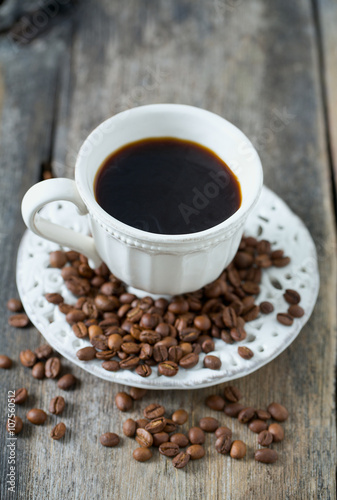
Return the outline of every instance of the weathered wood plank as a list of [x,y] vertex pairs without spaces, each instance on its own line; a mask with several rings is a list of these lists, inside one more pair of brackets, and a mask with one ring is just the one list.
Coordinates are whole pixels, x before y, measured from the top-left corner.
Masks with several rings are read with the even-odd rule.
[[[187,498],[335,498],[336,431],[335,426],[334,375],[336,340],[335,306],[336,302],[336,245],[322,107],[317,47],[310,0],[289,3],[258,0],[248,3],[216,0],[207,4],[201,1],[125,1],[122,5],[104,0],[86,0],[80,13],[71,51],[62,59],[55,141],[52,156],[55,174],[72,176],[75,158],[81,142],[95,125],[117,111],[142,104],[158,102],[180,102],[200,106],[221,114],[240,127],[253,141],[261,155],[267,184],[284,198],[303,219],[313,234],[320,255],[321,292],[313,317],[295,342],[277,359],[254,374],[237,381],[247,403],[262,407],[276,398],[289,408],[292,416],[286,425],[287,439],[278,446],[280,461],[272,467],[256,464],[252,458],[257,438],[240,424],[206,409],[202,404],[207,395],[222,392],[222,386],[200,391],[153,391],[128,414],[121,414],[113,405],[114,396],[121,388],[96,379],[75,367],[70,369],[81,381],[81,388],[65,395],[68,406],[62,419],[71,430],[64,442],[51,442],[48,434],[56,419],[50,417],[45,428],[37,428],[27,424],[18,443],[18,490],[22,498],[40,498],[42,492],[47,498]],[[103,449],[98,442],[100,434],[109,430],[121,433],[122,422],[129,416],[137,418],[145,404],[158,400],[170,411],[182,406],[191,411],[190,425],[196,424],[201,416],[212,415],[233,428],[235,437],[241,437],[248,445],[248,457],[240,462],[218,455],[211,445],[204,460],[192,463],[185,471],[176,471],[164,457],[156,457],[147,464],[138,464],[130,458],[135,443],[125,437],[117,449]],[[44,151],[34,149],[43,135],[41,122],[51,108],[47,100],[54,87],[45,81],[40,101],[40,125],[35,128],[33,144],[22,141],[24,155],[17,160],[17,171],[9,174],[13,187],[3,198],[9,229],[0,254],[7,269],[6,280],[13,288],[14,255],[22,227],[18,223],[18,199],[39,174],[32,166],[25,170],[27,157],[31,162],[45,158]],[[32,396],[28,404],[18,410],[21,416],[31,406],[48,407],[49,400],[59,393],[53,380],[40,382],[26,377],[27,371],[17,365],[6,377],[3,394],[11,383],[16,387],[26,384]],[[6,326],[2,345],[17,359],[17,349],[36,346],[39,336],[25,332],[13,332]],[[5,131],[10,102],[5,93],[1,123]],[[31,121],[20,129],[21,137],[31,137]],[[2,287],[1,305],[15,290]],[[0,137],[4,148],[11,144],[11,134]],[[27,99],[28,111],[34,109],[34,100]],[[10,213],[9,199],[17,210]],[[215,440],[209,435],[206,443],[211,444]],[[14,89],[18,96],[22,86]]]

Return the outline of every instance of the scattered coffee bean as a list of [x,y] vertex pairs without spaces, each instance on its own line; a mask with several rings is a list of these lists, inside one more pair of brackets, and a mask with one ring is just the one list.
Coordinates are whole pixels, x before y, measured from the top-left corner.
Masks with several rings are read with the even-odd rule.
[[158,433],[162,431],[163,431],[166,426],[166,421],[165,417],[160,417],[152,420],[145,426],[145,430],[146,430],[152,434]]
[[151,447],[153,443],[153,439],[152,434],[145,429],[143,428],[138,428],[136,431],[136,440],[141,447]]
[[205,451],[202,445],[196,444],[189,446],[186,451],[190,456],[192,460],[195,460],[203,458],[205,454]]
[[299,293],[296,291],[291,289],[287,289],[284,294],[283,296],[286,301],[290,304],[292,305],[296,305],[300,302],[301,298]]
[[0,355],[0,369],[10,369],[12,366],[12,361],[8,356],[4,355]]
[[137,419],[136,421],[137,425],[137,428],[144,428],[144,430],[149,420],[144,418],[140,418],[142,419]]
[[123,392],[119,392],[115,397],[115,402],[118,409],[123,412],[126,412],[131,410],[133,405],[133,401],[131,397],[127,393]]
[[181,448],[185,447],[188,445],[189,441],[187,437],[182,433],[176,433],[171,435],[169,440],[174,443],[178,445]]
[[8,310],[12,312],[18,313],[22,311],[23,309],[22,303],[19,299],[13,298],[12,298],[8,300],[6,305]]
[[263,420],[267,420],[271,418],[271,414],[268,411],[259,409],[260,410],[256,410],[256,414],[258,419]]
[[44,379],[45,377],[45,365],[43,361],[39,361],[33,366],[32,371],[32,376],[37,379],[40,380]]
[[278,403],[272,402],[268,407],[268,411],[274,419],[280,422],[286,421],[289,415],[288,410],[282,405]]
[[164,416],[165,412],[165,408],[158,404],[154,403],[149,405],[144,409],[143,414],[145,418],[149,419],[153,419],[158,418]]
[[250,407],[245,407],[247,408],[242,409],[238,415],[238,418],[239,422],[243,423],[247,423],[255,417],[256,413],[254,408]]
[[137,427],[137,422],[130,418],[123,423],[123,433],[128,437],[134,437]]
[[265,302],[260,303],[260,309],[261,313],[266,315],[271,313],[274,311],[274,307],[273,304],[267,301],[263,301]]
[[273,441],[273,436],[268,430],[264,430],[260,432],[258,436],[258,443],[262,446],[269,446]]
[[56,415],[60,415],[64,410],[65,406],[65,401],[63,397],[61,396],[56,396],[50,401],[49,408],[49,412]]
[[47,378],[55,379],[59,374],[61,369],[61,363],[59,358],[55,357],[51,357],[46,361],[45,368],[45,374]]
[[225,405],[225,401],[221,396],[215,395],[211,395],[207,397],[205,404],[211,409],[217,411],[221,411],[224,409]]
[[96,356],[96,350],[94,347],[88,346],[83,348],[82,348],[77,351],[76,354],[79,360],[84,361],[88,361],[94,359]]
[[33,367],[36,362],[36,356],[34,352],[29,349],[28,349],[24,351],[21,351],[19,356],[21,364],[26,367]]
[[23,425],[22,419],[18,416],[14,416],[13,418],[9,418],[7,421],[6,428],[7,432],[12,433],[12,431],[15,435],[20,433],[22,431]]
[[224,434],[228,435],[228,436],[232,437],[232,432],[229,428],[225,426],[220,426],[222,427],[217,427],[219,428],[215,431],[215,435],[217,438]]
[[143,462],[147,461],[152,458],[152,453],[150,449],[149,448],[139,447],[141,448],[136,448],[133,453],[133,458],[139,462]]
[[162,431],[162,432],[157,433],[153,434],[153,446],[159,447],[162,443],[164,443],[168,442],[170,438],[168,433]]
[[27,418],[32,424],[37,425],[43,425],[47,418],[47,414],[41,409],[34,408],[34,409],[29,410],[26,416]]
[[225,454],[229,453],[230,449],[231,449],[232,441],[231,436],[228,434],[221,434],[217,439],[215,443],[215,448],[218,453]]
[[206,355],[203,362],[205,368],[216,370],[220,369],[221,365],[222,364],[220,359],[216,356],[210,355]]
[[118,445],[120,440],[119,441],[119,437],[116,433],[108,432],[103,434],[100,437],[100,442],[103,446],[108,447],[114,447]]
[[218,420],[212,417],[205,417],[201,419],[200,418],[199,425],[200,427],[203,431],[208,432],[215,432],[218,427],[219,427],[219,423]]
[[173,458],[172,463],[175,468],[180,469],[185,467],[191,458],[189,454],[184,452],[180,452],[177,456]]
[[181,358],[179,362],[179,366],[180,366],[183,368],[188,369],[192,368],[197,365],[199,360],[199,356],[195,353],[193,352],[191,353],[186,355]]
[[28,392],[26,388],[20,388],[15,391],[15,395],[14,400],[15,404],[21,405],[22,404],[27,400],[28,396]]
[[61,268],[65,266],[67,262],[67,258],[65,253],[63,251],[57,250],[58,251],[54,251],[49,254],[50,266],[54,268]]
[[268,427],[267,423],[263,420],[257,419],[251,420],[248,426],[251,431],[258,434],[262,431],[267,429]]
[[285,435],[284,429],[283,428],[280,424],[276,423],[272,423],[268,428],[268,431],[272,434],[274,443],[275,442],[279,442],[283,440]]
[[224,397],[229,401],[232,403],[237,403],[242,397],[241,393],[237,387],[233,386],[226,386],[224,390]]
[[44,344],[36,348],[34,352],[35,352],[37,359],[41,360],[50,358],[52,356],[53,352],[53,350],[50,345],[46,344]]
[[233,418],[237,418],[239,414],[244,408],[244,407],[242,404],[238,403],[232,403],[226,406],[225,405],[224,412],[225,414]]
[[57,385],[60,389],[67,390],[71,389],[75,384],[76,384],[77,380],[74,375],[70,374],[64,374],[59,380],[57,384]]
[[138,388],[134,387],[131,387],[130,390],[130,396],[131,396],[133,400],[139,400],[143,398],[146,394],[147,393],[147,389]]
[[205,436],[204,432],[201,428],[197,427],[193,427],[188,431],[188,435],[189,441],[193,444],[203,444],[205,441]]
[[242,358],[247,360],[251,359],[254,355],[253,351],[247,347],[245,346],[242,346],[238,347],[238,353]]
[[172,420],[175,424],[179,425],[183,425],[188,419],[188,414],[186,410],[182,409],[177,409],[172,415]]
[[177,430],[177,426],[173,421],[173,420],[167,418],[166,420],[166,424],[164,428],[164,431],[168,433],[171,433],[176,431]]
[[291,326],[293,323],[293,318],[290,314],[286,313],[278,313],[277,316],[277,321],[283,325],[286,326]]
[[58,440],[64,437],[66,430],[66,425],[62,422],[60,422],[53,428],[50,434],[50,437],[54,440]]
[[50,303],[57,305],[64,302],[63,296],[58,293],[47,293],[45,296],[46,300]]
[[230,451],[230,456],[235,459],[241,459],[245,457],[246,453],[246,445],[243,441],[239,440],[236,440],[232,443]]
[[269,464],[276,462],[278,458],[278,455],[276,451],[272,449],[266,448],[262,449],[260,449],[255,452],[255,459],[256,461],[264,463]]
[[167,443],[162,443],[159,447],[159,452],[164,455],[168,457],[175,457],[179,452],[179,445],[173,442],[165,442]]
[[303,317],[304,313],[305,313],[303,308],[298,305],[294,304],[295,305],[291,305],[288,309],[288,314],[294,318],[299,318]]

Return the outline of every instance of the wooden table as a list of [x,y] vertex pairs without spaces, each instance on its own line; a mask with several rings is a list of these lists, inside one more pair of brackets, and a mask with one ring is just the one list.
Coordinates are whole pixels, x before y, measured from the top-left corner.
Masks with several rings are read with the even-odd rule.
[[[13,370],[0,373],[2,406],[1,447],[1,498],[40,499],[142,498],[167,499],[294,499],[335,498],[336,464],[335,391],[336,318],[336,232],[337,116],[336,107],[337,85],[337,4],[332,0],[300,0],[296,1],[238,0],[126,0],[122,2],[84,0],[75,4],[55,0],[54,7],[30,15],[25,26],[11,28],[13,21],[8,11],[0,26],[0,106],[1,116],[0,251],[2,282],[1,289],[1,351],[16,360]],[[17,295],[15,284],[16,251],[24,229],[20,213],[20,202],[26,189],[41,178],[43,170],[51,165],[54,175],[72,177],[75,158],[80,144],[94,126],[119,111],[142,103],[177,102],[203,107],[222,115],[242,129],[253,141],[262,159],[266,184],[282,197],[307,225],[317,245],[321,282],[320,295],[312,317],[295,342],[273,362],[237,383],[248,401],[262,407],[272,400],[283,402],[290,411],[286,440],[278,446],[280,460],[274,465],[256,464],[252,458],[257,437],[233,420],[233,431],[248,443],[247,458],[239,463],[210,450],[204,460],[191,463],[184,471],[176,471],[166,458],[157,456],[145,465],[131,459],[134,443],[125,438],[118,449],[104,449],[97,438],[108,429],[121,433],[121,426],[126,417],[114,405],[114,394],[125,389],[94,378],[75,366],[70,369],[81,381],[81,388],[66,395],[68,405],[63,418],[70,430],[63,442],[53,442],[48,435],[54,421],[50,416],[44,429],[26,423],[17,443],[17,471],[16,494],[8,495],[5,482],[7,467],[5,422],[7,390],[26,386],[30,394],[29,401],[17,411],[22,417],[29,407],[48,408],[49,400],[58,393],[54,380],[37,381],[18,363],[19,350],[37,347],[44,340],[35,329],[15,330],[7,325],[6,299]],[[198,391],[149,393],[128,416],[138,415],[145,402],[159,401],[170,410],[183,406],[191,412],[191,425],[210,412],[202,403],[207,395],[221,392],[222,386]],[[21,2],[19,17],[38,2]],[[16,1],[6,0],[0,8],[0,15],[13,6]],[[273,127],[277,117],[281,119],[281,126]]]

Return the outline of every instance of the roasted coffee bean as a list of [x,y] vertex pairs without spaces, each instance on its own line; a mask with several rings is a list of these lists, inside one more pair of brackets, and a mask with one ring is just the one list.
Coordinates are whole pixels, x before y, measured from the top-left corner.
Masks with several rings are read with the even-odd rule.
[[173,361],[175,363],[179,363],[184,354],[184,353],[181,347],[179,346],[170,346],[168,350],[168,359],[169,361]]
[[8,356],[4,355],[0,355],[0,368],[3,369],[10,369],[12,366],[12,361]]
[[29,323],[29,319],[27,315],[24,313],[20,313],[22,314],[18,314],[10,316],[8,320],[9,325],[14,327],[17,328],[22,328],[26,327]]
[[260,432],[258,436],[258,443],[262,446],[269,446],[273,441],[273,434],[271,433],[267,430],[264,430]]
[[86,315],[83,311],[74,309],[66,314],[66,321],[71,325],[75,323],[82,322],[86,319]]
[[182,409],[177,409],[172,415],[172,420],[175,424],[179,425],[183,425],[188,419],[188,414],[186,410]]
[[13,298],[12,298],[8,300],[6,306],[9,311],[17,313],[22,311],[23,309],[22,303],[19,299]]
[[225,406],[224,411],[225,414],[233,418],[237,418],[239,414],[244,408],[244,407],[242,404],[238,403],[232,403],[230,404]]
[[236,440],[232,443],[230,451],[230,456],[235,459],[243,459],[246,454],[246,449],[247,451],[246,445],[243,441],[239,440]]
[[53,428],[50,434],[50,437],[55,440],[58,440],[65,436],[66,429],[66,425],[62,422],[60,422]]
[[104,361],[102,364],[102,366],[105,370],[110,371],[116,372],[117,371],[120,369],[119,364],[117,361],[113,360],[107,360],[109,361]]
[[159,333],[155,331],[149,330],[144,330],[140,333],[139,340],[142,342],[147,343],[151,345],[153,345],[160,341],[161,339],[161,337]]
[[105,351],[100,351],[96,352],[95,356],[97,359],[104,360],[110,360],[116,354],[115,351],[109,350],[103,350]]
[[135,387],[131,387],[130,390],[130,396],[135,400],[139,400],[143,398],[147,393],[148,392],[147,389],[144,389]]
[[205,441],[205,435],[203,430],[199,427],[192,427],[188,432],[188,437],[191,443],[194,444],[203,444]]
[[229,331],[227,330],[222,330],[221,333],[221,338],[225,343],[229,344],[233,344],[234,342],[234,341],[231,336]]
[[255,452],[255,459],[256,461],[264,463],[269,464],[276,462],[278,458],[278,455],[276,451],[272,449],[266,448],[262,449],[260,449]]
[[169,457],[175,457],[179,452],[179,445],[173,442],[165,442],[167,443],[162,443],[159,447],[159,452],[163,455]]
[[184,356],[183,356],[179,362],[179,366],[180,366],[183,368],[188,369],[192,368],[197,365],[199,360],[199,356],[195,353],[194,354],[193,352]]
[[224,390],[224,397],[229,401],[233,403],[235,403],[239,401],[242,397],[241,393],[237,387],[233,386],[226,386]]
[[145,364],[141,365],[138,365],[135,371],[136,371],[137,374],[142,377],[147,377],[151,375],[152,371],[151,367]]
[[23,427],[23,423],[22,419],[18,416],[12,416],[14,417],[8,419],[7,421],[6,428],[7,432],[12,433],[12,432],[16,435],[20,433],[21,432]]
[[50,358],[52,356],[53,352],[53,350],[50,345],[46,344],[44,344],[35,349],[35,352],[37,359],[41,360]]
[[267,423],[263,420],[257,419],[251,420],[248,426],[251,431],[258,434],[262,431],[267,429],[268,427]]
[[89,346],[82,348],[77,351],[76,354],[79,360],[84,361],[88,361],[94,359],[95,359],[96,351],[97,350],[93,347]]
[[273,441],[275,442],[279,442],[283,440],[285,435],[284,429],[283,428],[280,424],[276,423],[271,423],[273,424],[269,425],[268,430],[273,436]]
[[164,431],[168,433],[176,432],[177,428],[177,424],[174,423],[172,419],[168,419],[167,417],[166,422],[166,424],[164,428]]
[[159,447],[160,445],[169,441],[169,434],[163,431],[158,433],[153,434],[153,446]]
[[119,437],[116,433],[108,432],[103,434],[100,437],[100,442],[103,446],[108,447],[114,447],[118,445],[120,440],[119,441]]
[[61,268],[65,266],[67,262],[67,258],[65,252],[58,250],[50,253],[49,256],[50,266],[54,268]]
[[28,396],[28,392],[26,388],[19,388],[19,389],[15,391],[15,395],[14,400],[15,404],[21,405],[22,404],[27,400]]
[[76,384],[77,380],[74,375],[70,374],[64,374],[59,380],[57,384],[57,385],[60,389],[67,390],[71,389],[75,384]]
[[121,346],[123,342],[123,337],[120,335],[116,333],[117,334],[113,334],[108,337],[108,345],[109,349],[117,351],[120,350]]
[[187,454],[189,454],[192,460],[195,460],[203,458],[205,454],[205,450],[204,450],[203,446],[202,446],[198,444],[194,444],[194,445],[189,446],[186,451]]
[[218,427],[219,427],[219,423],[218,420],[212,417],[205,417],[201,419],[200,418],[199,425],[200,427],[203,431],[208,432],[215,432]]
[[72,277],[78,277],[78,273],[76,268],[72,266],[67,266],[63,268],[61,272],[61,275],[64,281],[68,280]]
[[63,397],[61,396],[57,396],[50,401],[49,408],[49,412],[53,414],[57,415],[61,414],[64,410],[65,406],[65,401]]
[[256,411],[256,415],[258,419],[263,420],[267,420],[271,418],[271,414],[268,411],[259,409],[259,410]]
[[133,458],[138,461],[140,462],[144,462],[149,460],[152,456],[152,453],[150,449],[149,448],[145,448],[141,447],[140,448],[136,448],[133,452]]
[[263,301],[265,302],[260,303],[260,310],[262,314],[269,314],[273,312],[274,311],[274,307],[273,304],[267,301]]
[[168,358],[168,350],[166,346],[162,345],[154,345],[153,350],[153,357],[157,363],[160,363],[166,361]]
[[224,323],[227,328],[232,328],[236,327],[237,323],[237,316],[234,309],[231,307],[226,307],[223,312],[222,317]]
[[182,342],[191,342],[189,343],[195,342],[198,338],[200,334],[200,330],[194,327],[185,327],[179,332],[179,336]]
[[299,318],[303,317],[304,313],[305,313],[304,309],[298,305],[294,304],[295,305],[291,305],[288,309],[288,314],[289,314],[294,318]]
[[140,345],[136,343],[131,341],[132,342],[124,342],[121,346],[121,350],[126,353],[129,354],[138,354],[138,351],[139,353],[141,347]]
[[133,401],[131,397],[127,393],[123,392],[119,392],[115,397],[115,401],[117,408],[121,411],[126,412],[131,410],[133,405]]
[[45,374],[47,378],[51,378],[54,379],[59,375],[61,368],[61,363],[59,358],[55,357],[51,357],[46,361],[45,368]]
[[162,432],[166,425],[166,421],[165,417],[160,417],[152,420],[145,426],[145,430],[146,430],[152,434]]
[[137,425],[137,428],[143,428],[145,429],[146,424],[147,426],[148,420],[149,419],[142,418],[141,419],[137,419],[136,421]]
[[131,309],[130,309],[127,314],[126,316],[128,321],[129,321],[132,323],[138,323],[144,313],[142,309],[139,307],[135,307]]
[[273,266],[280,268],[283,267],[287,266],[290,262],[290,258],[288,257],[283,257],[279,258],[273,258],[272,261]]
[[231,439],[232,435],[232,431],[229,428],[225,426],[220,426],[222,427],[217,427],[219,428],[215,431],[215,435],[217,438],[221,436],[222,435],[228,435]]
[[24,351],[21,351],[19,356],[21,364],[26,367],[33,367],[36,362],[36,356],[34,352],[33,352],[29,349],[28,349]]
[[201,347],[203,352],[207,354],[215,350],[215,345],[213,340],[211,339],[207,339],[202,343]]
[[183,299],[177,299],[173,301],[168,305],[168,310],[173,313],[176,314],[180,315],[186,313],[189,309],[189,305],[187,301]]
[[106,350],[108,349],[108,345],[107,338],[103,335],[99,336],[97,336],[90,339],[90,341],[93,347],[94,347],[98,350]]
[[53,304],[56,305],[60,304],[60,303],[64,302],[64,300],[61,294],[57,293],[49,293],[45,294],[45,297],[48,302]]
[[243,314],[242,318],[243,318],[245,322],[249,322],[255,320],[258,316],[260,311],[259,306],[255,305],[248,310],[248,311]]
[[234,263],[237,268],[240,269],[246,269],[250,267],[253,263],[253,259],[254,260],[252,255],[248,253],[243,251],[239,251],[236,255],[234,259]]
[[170,440],[171,442],[176,444],[181,448],[185,447],[188,445],[189,441],[187,437],[184,434],[180,433],[175,433],[170,436]]
[[204,367],[213,370],[217,370],[221,368],[221,360],[216,356],[210,355],[206,355],[203,362]]
[[137,427],[137,422],[130,418],[123,423],[123,433],[128,437],[134,437]]
[[44,379],[45,375],[45,365],[43,361],[39,361],[33,366],[32,371],[32,376],[37,379],[40,380]]
[[232,440],[230,435],[226,433],[222,433],[217,439],[215,443],[215,448],[218,453],[225,454],[229,453],[232,444]]
[[206,315],[199,315],[194,318],[194,325],[198,330],[205,331],[209,330],[211,327],[211,323],[210,318]]
[[287,289],[284,294],[283,296],[286,301],[290,304],[292,305],[296,305],[300,302],[301,298],[300,294],[296,291],[291,289]]
[[153,443],[153,439],[152,434],[145,429],[143,428],[138,428],[136,431],[136,440],[141,447],[145,447],[146,448],[151,447]]
[[177,456],[173,458],[172,463],[175,468],[180,469],[185,467],[189,461],[191,457],[189,454],[184,452],[180,452]]
[[221,396],[215,395],[211,395],[209,396],[208,396],[205,402],[206,406],[207,406],[211,409],[217,411],[221,411],[224,409],[225,405],[225,401]]
[[47,418],[47,414],[41,409],[34,408],[29,411],[28,412],[26,416],[27,418],[32,424],[37,425],[43,425]]
[[74,307],[64,303],[62,303],[58,305],[58,308],[61,313],[66,314],[74,309]]
[[286,421],[289,415],[289,414],[287,410],[283,405],[273,402],[268,407],[268,412],[271,414],[272,418],[280,422]]
[[254,408],[250,407],[245,407],[247,408],[242,409],[238,415],[238,418],[239,422],[243,423],[247,423],[255,417],[256,413]]
[[228,280],[233,287],[237,288],[240,286],[241,282],[240,276],[238,272],[234,267],[230,265],[228,268],[227,275]]
[[120,362],[120,368],[123,369],[129,369],[129,370],[133,369],[137,367],[139,363],[139,357],[133,356],[135,355],[130,355],[125,359],[121,361]]
[[75,295],[75,296],[79,297],[87,295],[90,291],[90,284],[88,280],[84,278],[81,278],[77,276],[70,276],[69,278],[65,280],[65,284],[69,291]]
[[293,323],[293,318],[290,314],[286,313],[278,313],[277,316],[277,321],[283,325],[286,326],[291,326]]
[[178,372],[179,368],[177,364],[175,362],[171,361],[167,361],[161,362],[158,366],[158,370],[159,374],[165,376],[170,377],[175,376]]
[[247,347],[245,346],[242,346],[238,347],[238,353],[242,358],[247,360],[251,359],[254,355],[253,351]]

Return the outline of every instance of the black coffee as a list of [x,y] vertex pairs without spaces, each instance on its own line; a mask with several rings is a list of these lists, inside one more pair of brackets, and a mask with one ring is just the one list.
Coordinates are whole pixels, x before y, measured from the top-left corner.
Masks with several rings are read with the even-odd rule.
[[192,233],[208,229],[224,221],[237,211],[241,203],[241,192],[239,183],[236,177],[223,160],[209,149],[194,142],[164,137],[146,139],[128,144],[110,155],[100,167],[96,175],[94,186],[96,200],[105,211],[118,220],[131,226],[151,233],[170,234],[183,234]]

